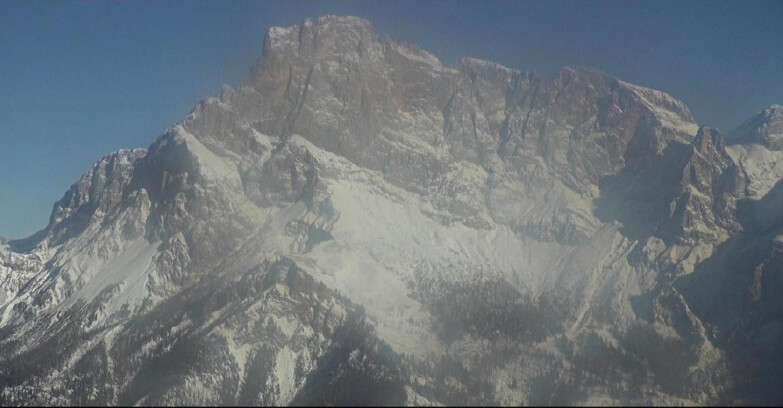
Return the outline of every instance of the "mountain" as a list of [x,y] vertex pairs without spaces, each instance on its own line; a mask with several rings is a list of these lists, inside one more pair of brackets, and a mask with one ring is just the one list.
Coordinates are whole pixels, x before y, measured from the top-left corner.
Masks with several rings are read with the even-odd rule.
[[420,47],[379,36],[368,21],[353,17],[326,16],[266,32],[262,55],[240,85],[201,101],[183,121],[164,132],[148,149],[122,150],[102,158],[55,204],[47,228],[27,239],[0,243],[0,404],[272,405],[355,404],[649,404],[780,403],[782,319],[783,214],[780,210],[783,158],[773,146],[775,115],[766,113],[740,127],[769,137],[723,136],[715,129],[698,125],[685,104],[665,93],[627,83],[590,68],[567,68],[549,78],[466,57],[449,68]]
[[783,150],[783,106],[777,105],[772,105],[746,121],[729,135],[729,138],[741,143],[754,143],[761,144],[771,150]]

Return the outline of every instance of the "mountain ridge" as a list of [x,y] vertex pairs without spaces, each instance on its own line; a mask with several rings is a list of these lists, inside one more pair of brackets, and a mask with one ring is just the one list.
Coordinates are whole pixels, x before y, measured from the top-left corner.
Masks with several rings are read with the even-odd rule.
[[[735,384],[756,384],[737,364],[737,344],[727,337],[744,314],[763,309],[767,320],[748,330],[766,332],[763,343],[744,343],[753,360],[776,350],[775,301],[761,295],[777,288],[775,240],[761,235],[752,240],[758,251],[747,255],[737,237],[754,233],[747,219],[774,219],[780,156],[760,144],[728,144],[717,130],[698,125],[684,103],[662,92],[630,84],[596,70],[566,67],[549,79],[474,59],[462,59],[451,69],[418,47],[379,36],[365,19],[329,16],[267,31],[261,56],[238,88],[224,86],[217,96],[201,100],[182,122],[168,129],[147,149],[125,150],[103,157],[55,204],[44,235],[0,245],[0,346],[4,351],[0,403],[22,403],[30,391],[40,394],[34,402],[126,404],[452,403],[537,404],[566,403],[706,403],[747,400]],[[720,291],[749,307],[728,312],[726,321],[707,312],[717,299],[704,287],[705,266],[733,253],[761,272],[720,270]],[[749,371],[779,375],[772,365],[760,363]],[[148,384],[149,373],[167,378],[160,384]],[[353,395],[359,386],[379,392]],[[748,288],[749,297],[731,288]]]

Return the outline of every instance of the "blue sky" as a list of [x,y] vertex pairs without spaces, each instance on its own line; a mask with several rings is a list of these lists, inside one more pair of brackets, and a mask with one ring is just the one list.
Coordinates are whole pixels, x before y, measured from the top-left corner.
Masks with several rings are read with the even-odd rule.
[[685,101],[700,123],[728,130],[770,103],[783,104],[783,1],[688,1],[661,0],[655,1],[466,1],[302,2],[199,1],[179,2],[123,1],[46,2],[0,1],[0,236],[20,238],[46,226],[53,202],[98,158],[120,148],[147,147],[164,129],[180,120],[199,99],[217,92],[221,84],[236,85],[261,52],[263,36],[268,26],[297,24],[303,18],[327,14],[356,15],[370,19],[380,33],[421,45],[448,64],[463,56],[493,60],[509,66],[551,75],[564,65],[595,67],[633,83],[661,89]]

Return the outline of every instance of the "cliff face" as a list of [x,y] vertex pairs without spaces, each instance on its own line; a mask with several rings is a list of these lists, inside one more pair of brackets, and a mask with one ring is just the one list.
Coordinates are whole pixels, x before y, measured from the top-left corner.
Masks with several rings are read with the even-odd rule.
[[[29,240],[0,243],[0,378],[2,403],[199,404],[475,404],[776,402],[778,396],[761,392],[780,371],[764,359],[783,334],[775,291],[778,284],[776,188],[778,157],[762,140],[730,137],[728,143],[717,130],[698,126],[683,103],[662,92],[633,85],[591,69],[565,68],[551,79],[466,57],[450,68],[419,47],[378,36],[369,22],[357,18],[329,16],[267,31],[263,54],[238,88],[224,87],[218,96],[205,99],[146,150],[120,151],[101,160],[55,204],[49,227]],[[731,333],[758,333],[763,339],[748,346]],[[748,395],[769,395],[769,400],[750,400]]]

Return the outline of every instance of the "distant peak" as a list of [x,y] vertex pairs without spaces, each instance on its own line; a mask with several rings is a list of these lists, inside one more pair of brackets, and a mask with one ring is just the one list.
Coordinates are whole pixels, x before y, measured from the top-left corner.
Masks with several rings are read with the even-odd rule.
[[754,117],[748,120],[757,119],[764,122],[768,122],[772,121],[783,120],[783,106],[774,104],[763,109],[757,113]]
[[752,117],[748,119],[740,126],[729,134],[729,138],[733,143],[746,144],[760,144],[772,150],[783,150],[783,106],[774,104],[762,110]]

